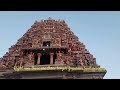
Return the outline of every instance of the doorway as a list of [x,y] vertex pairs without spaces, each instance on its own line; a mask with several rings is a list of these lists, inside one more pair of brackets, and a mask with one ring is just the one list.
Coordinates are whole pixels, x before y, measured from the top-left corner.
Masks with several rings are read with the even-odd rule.
[[46,53],[45,53],[43,54],[42,55],[40,61],[40,65],[50,64],[50,55]]
[[44,41],[43,43],[43,47],[44,46],[50,47],[50,41]]

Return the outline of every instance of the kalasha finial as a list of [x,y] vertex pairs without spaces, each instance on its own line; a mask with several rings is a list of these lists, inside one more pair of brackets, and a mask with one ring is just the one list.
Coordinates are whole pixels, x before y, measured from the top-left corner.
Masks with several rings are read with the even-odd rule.
[[50,18],[49,16],[48,20],[52,20],[51,16]]
[[39,21],[35,20],[34,24],[37,24],[38,22]]

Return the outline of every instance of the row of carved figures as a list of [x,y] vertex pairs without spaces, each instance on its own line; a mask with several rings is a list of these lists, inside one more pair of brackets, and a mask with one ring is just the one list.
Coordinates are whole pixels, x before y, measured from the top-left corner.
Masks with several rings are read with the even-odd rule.
[[[61,63],[62,64],[67,64],[67,65],[71,64],[73,60],[77,62],[75,63],[79,66],[82,66],[87,65],[85,66],[90,65],[96,65],[96,61],[94,57],[93,59],[93,56],[89,54],[84,55],[86,56],[80,55],[80,57],[78,57],[74,55],[73,56],[72,58],[71,55],[67,55],[63,53],[65,52],[60,52],[60,50],[57,54],[56,52],[57,56],[57,57],[55,61],[55,64]],[[30,52],[32,53],[26,54],[27,55],[21,58],[19,58],[19,57],[14,60],[3,60],[1,63],[0,61],[0,66],[4,67],[2,68],[9,67],[17,65],[15,66],[21,66],[27,64],[34,64],[34,53]]]

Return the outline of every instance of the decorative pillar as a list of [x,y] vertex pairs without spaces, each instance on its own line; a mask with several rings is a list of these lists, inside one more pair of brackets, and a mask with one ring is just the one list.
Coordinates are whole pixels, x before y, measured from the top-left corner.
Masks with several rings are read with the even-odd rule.
[[20,66],[23,66],[23,58],[21,58],[20,62]]
[[38,58],[37,63],[39,66],[40,64],[41,53],[37,53]]
[[34,66],[35,59],[34,61],[35,54],[33,52],[32,57],[32,63]]
[[54,53],[50,53],[50,64],[53,64],[53,57]]

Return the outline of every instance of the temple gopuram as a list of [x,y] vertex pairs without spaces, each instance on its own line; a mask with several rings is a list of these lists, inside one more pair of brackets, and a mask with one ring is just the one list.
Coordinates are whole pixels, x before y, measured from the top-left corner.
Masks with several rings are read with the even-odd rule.
[[[106,73],[107,71],[96,63],[96,58],[86,49],[84,43],[80,42],[78,37],[72,32],[64,20],[55,20],[49,17],[47,20],[35,21],[31,28],[27,30],[27,32],[18,40],[16,44],[11,46],[6,54],[1,58],[0,59],[0,67],[1,73],[2,71],[1,77],[5,78],[20,79],[27,79],[25,78],[32,79],[30,78],[37,79],[45,78],[74,79],[102,79]],[[15,67],[16,69],[17,67],[26,68],[30,68],[34,67],[39,68],[45,67],[44,68],[44,70],[27,70],[15,71]],[[45,68],[49,68],[56,68],[55,70],[51,70],[45,69]],[[60,70],[56,69],[59,68],[64,68]]]

